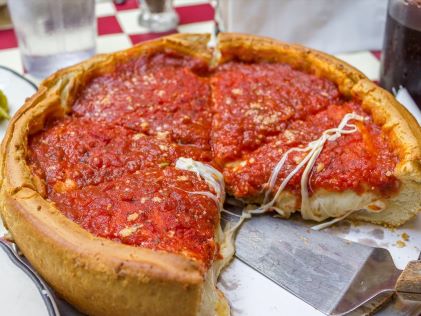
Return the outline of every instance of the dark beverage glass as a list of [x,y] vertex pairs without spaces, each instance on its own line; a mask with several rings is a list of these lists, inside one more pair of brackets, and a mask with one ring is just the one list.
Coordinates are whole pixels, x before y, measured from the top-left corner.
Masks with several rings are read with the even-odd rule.
[[421,108],[421,0],[389,0],[388,11],[381,62],[380,79],[381,86],[390,91],[403,86],[407,89],[419,107]]

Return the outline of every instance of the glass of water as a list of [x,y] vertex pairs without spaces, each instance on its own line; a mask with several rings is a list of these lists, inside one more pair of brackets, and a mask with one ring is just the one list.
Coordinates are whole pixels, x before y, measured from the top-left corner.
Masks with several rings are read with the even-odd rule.
[[179,18],[174,8],[173,4],[173,0],[140,0],[140,9],[139,24],[145,27],[153,32],[163,32],[171,30],[175,28],[178,24]]
[[96,44],[95,0],[9,0],[8,4],[17,37],[25,71],[37,78],[43,78],[59,69],[79,62],[95,54]]

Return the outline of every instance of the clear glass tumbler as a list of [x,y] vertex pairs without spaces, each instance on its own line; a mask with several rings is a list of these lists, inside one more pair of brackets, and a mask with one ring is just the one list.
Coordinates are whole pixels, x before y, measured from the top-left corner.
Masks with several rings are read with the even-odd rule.
[[17,37],[25,71],[38,78],[43,78],[61,68],[74,64],[95,54],[96,48],[96,33],[95,0],[9,0],[8,4]]
[[153,32],[163,32],[168,31],[173,29],[177,26],[179,22],[179,18],[174,8],[173,4],[173,0],[140,0],[140,9],[139,24],[145,27]]

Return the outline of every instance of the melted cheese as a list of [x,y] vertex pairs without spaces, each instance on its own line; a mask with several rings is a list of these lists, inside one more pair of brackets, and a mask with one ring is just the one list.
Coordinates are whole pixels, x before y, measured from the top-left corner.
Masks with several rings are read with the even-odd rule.
[[[321,196],[309,197],[308,186],[309,176],[312,169],[326,142],[331,142],[337,140],[340,136],[357,132],[358,130],[357,126],[349,122],[352,120],[364,121],[369,118],[352,113],[348,113],[343,118],[337,127],[324,131],[320,137],[316,140],[311,142],[304,148],[297,147],[291,148],[285,152],[273,170],[269,179],[263,203],[260,207],[249,210],[244,210],[238,222],[233,226],[226,229],[224,238],[226,257],[230,259],[234,252],[234,244],[235,232],[241,225],[245,219],[250,218],[252,214],[260,214],[268,211],[273,210],[283,217],[287,217],[295,210],[290,207],[287,208],[283,207],[281,202],[285,197],[285,188],[294,175],[304,168],[301,180],[301,214],[304,219],[309,219],[317,221],[321,221],[330,217],[336,217],[336,219],[321,225],[315,226],[315,229],[321,229],[347,217],[355,211],[363,210],[379,212],[385,208],[384,202],[375,199],[372,195],[368,194],[361,195],[357,198],[354,192],[347,192],[343,193],[345,203],[336,203],[331,199]],[[179,158],[176,163],[176,167],[181,169],[193,171],[203,178],[216,192],[216,196],[209,192],[189,192],[193,194],[201,194],[213,199],[218,205],[220,211],[224,211],[223,204],[225,197],[224,179],[221,173],[215,169],[205,164],[186,158]],[[303,158],[289,174],[282,181],[271,200],[270,197],[276,184],[278,176],[289,156],[293,152],[301,152],[306,154]],[[326,195],[331,196],[331,193]]]
[[196,173],[199,177],[203,178],[208,185],[214,190],[215,194],[213,194],[210,192],[188,192],[194,194],[199,194],[204,195],[211,198],[216,201],[220,210],[224,209],[223,208],[223,204],[225,199],[225,187],[223,175],[219,171],[212,167],[208,165],[198,161],[188,158],[181,157],[177,159],[176,164],[176,168],[183,170],[191,171]]
[[[207,273],[205,277],[205,282],[203,291],[201,309],[198,315],[213,315],[224,316],[229,315],[229,306],[224,297],[220,295],[216,287],[217,279],[221,271],[230,261],[234,254],[234,241],[233,232],[228,228],[224,233],[219,224],[215,235],[215,239],[220,245],[220,252],[223,258],[214,262],[211,268]],[[203,195],[213,200],[217,205],[220,212],[225,211],[223,207],[225,199],[225,186],[223,176],[218,170],[204,163],[188,158],[180,157],[176,162],[176,168],[194,172],[206,182],[215,193],[207,191],[203,191],[187,192],[190,194],[196,194]]]
[[[224,209],[223,206],[225,199],[225,185],[223,175],[216,169],[204,163],[193,160],[193,159],[181,157],[176,162],[176,168],[183,170],[186,170],[194,172],[200,177],[206,181],[208,185],[212,188],[215,194],[205,191],[187,192],[190,194],[197,194],[206,196],[215,201],[220,212],[226,212],[232,214],[232,213]],[[219,264],[217,275],[222,268],[228,264],[235,252],[234,243],[235,233],[238,227],[240,227],[244,219],[250,217],[250,215],[243,213],[238,222],[232,227],[228,225],[223,233],[221,229],[217,232],[217,236],[220,242],[220,250],[223,258]]]
[[[326,130],[322,134],[317,140],[311,142],[304,148],[297,147],[291,148],[285,152],[273,170],[269,179],[263,203],[259,208],[249,211],[252,214],[258,214],[273,210],[285,217],[289,216],[291,211],[283,209],[277,206],[277,202],[280,198],[285,188],[294,175],[298,173],[303,167],[304,169],[301,179],[301,214],[304,219],[311,219],[319,221],[323,219],[319,215],[314,213],[310,202],[308,190],[308,181],[310,172],[323,148],[325,143],[334,141],[343,135],[353,133],[358,131],[357,126],[348,122],[352,120],[364,121],[368,119],[354,113],[348,113],[342,119],[338,127]],[[304,157],[290,173],[284,178],[275,194],[271,200],[269,199],[276,184],[278,176],[289,156],[293,152],[300,152],[307,153]]]
[[[373,212],[379,212],[383,211],[386,207],[386,205],[383,201],[379,200],[375,200],[373,201],[368,203],[361,207],[359,207],[360,203],[353,203],[348,205],[353,205],[355,209],[349,211],[344,214],[333,219],[317,225],[310,227],[314,230],[321,230],[330,226],[346,218],[356,212],[364,210],[366,211]],[[364,195],[368,196],[368,193]],[[333,216],[329,216],[327,217],[331,217]]]

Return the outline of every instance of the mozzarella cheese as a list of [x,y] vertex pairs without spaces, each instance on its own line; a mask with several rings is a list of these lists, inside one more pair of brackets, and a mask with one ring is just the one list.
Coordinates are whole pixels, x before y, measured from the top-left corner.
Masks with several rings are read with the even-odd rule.
[[[215,237],[216,241],[220,244],[220,252],[223,258],[214,262],[212,267],[205,276],[205,283],[202,300],[200,315],[210,315],[214,314],[220,316],[229,315],[229,306],[223,297],[218,292],[216,288],[217,279],[222,269],[229,263],[233,256],[235,251],[234,244],[234,237],[235,229],[241,225],[239,223],[232,228],[227,228],[224,233],[219,224]],[[176,168],[194,172],[206,182],[215,193],[207,191],[203,191],[187,192],[190,194],[198,194],[203,195],[213,200],[217,205],[220,212],[225,211],[223,207],[225,199],[225,185],[223,176],[219,171],[207,164],[188,158],[181,157],[176,160]]]
[[[225,210],[223,206],[225,199],[225,185],[223,176],[219,171],[207,164],[188,158],[181,157],[176,160],[176,168],[183,170],[186,170],[194,172],[200,177],[204,179],[213,190],[215,194],[205,191],[187,192],[191,194],[198,194],[206,196],[215,201],[220,211],[230,213],[229,211]],[[217,273],[218,275],[222,268],[228,264],[235,252],[234,243],[235,232],[241,225],[245,218],[252,216],[244,212],[243,212],[238,222],[233,226],[227,225],[224,232],[220,229],[217,233],[217,238],[220,242],[222,259],[219,265]]]
[[188,192],[194,194],[199,194],[207,196],[211,198],[216,201],[220,210],[224,209],[223,208],[223,204],[225,199],[225,186],[223,176],[219,171],[209,165],[203,163],[192,159],[182,157],[177,159],[176,164],[176,168],[183,170],[191,171],[196,173],[200,177],[214,190],[215,194],[213,194],[210,192]]
[[[353,113],[348,113],[342,119],[338,127],[326,130],[322,134],[317,140],[311,142],[304,148],[294,147],[285,152],[273,170],[268,182],[263,204],[258,208],[248,211],[251,214],[258,214],[273,210],[283,217],[289,217],[291,213],[297,211],[295,207],[297,198],[284,189],[294,175],[304,168],[301,180],[301,204],[300,211],[303,218],[316,221],[322,221],[328,218],[335,217],[335,219],[327,223],[315,226],[315,229],[322,229],[335,223],[358,211],[363,210],[371,212],[380,212],[386,208],[385,203],[374,194],[369,192],[358,194],[350,190],[342,192],[330,192],[323,190],[319,190],[310,197],[308,190],[309,175],[325,143],[329,141],[334,141],[343,135],[358,132],[357,126],[349,122],[352,120],[364,121],[369,119]],[[306,154],[293,170],[285,177],[272,199],[270,197],[276,184],[278,176],[288,157],[291,152],[302,152]]]

